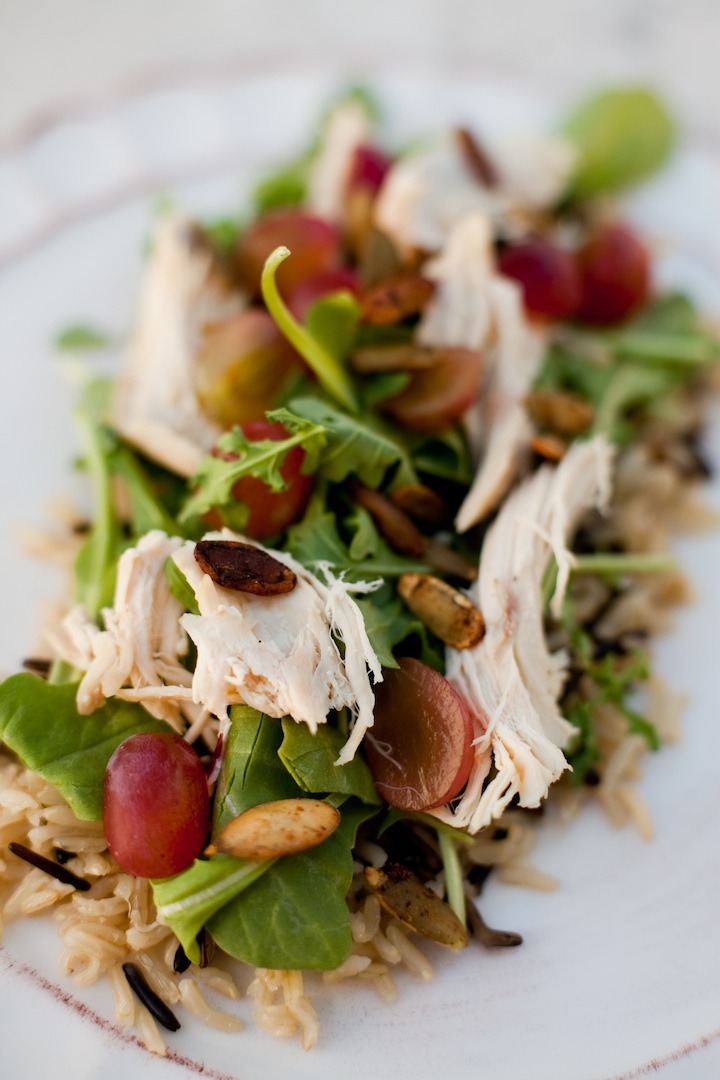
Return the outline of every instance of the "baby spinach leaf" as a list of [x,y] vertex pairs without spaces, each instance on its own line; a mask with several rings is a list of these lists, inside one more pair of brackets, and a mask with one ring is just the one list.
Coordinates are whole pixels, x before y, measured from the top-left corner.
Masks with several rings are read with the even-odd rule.
[[662,165],[670,153],[674,140],[674,127],[667,110],[654,94],[641,87],[608,89],[587,99],[565,120],[561,130],[579,152],[568,194],[574,200],[590,198],[602,193],[618,191],[643,179]]
[[325,433],[322,427],[298,417],[290,416],[285,409],[269,414],[271,418],[287,420],[293,431],[288,438],[276,441],[268,439],[251,442],[238,427],[220,437],[218,445],[223,454],[233,454],[231,461],[209,454],[204,457],[191,484],[192,492],[180,513],[181,523],[200,516],[213,508],[221,509],[226,520],[230,523],[228,515],[239,507],[232,523],[242,529],[248,513],[231,495],[236,481],[245,476],[252,476],[266,483],[271,491],[278,492],[287,488],[287,482],[282,475],[281,469],[287,454],[293,447],[300,446],[305,450],[304,472],[313,472],[317,466],[319,452],[325,443]]
[[341,822],[337,830],[319,846],[302,853],[280,859],[271,866],[253,886],[221,909],[206,925],[218,945],[231,955],[255,966],[279,969],[326,970],[336,968],[346,959],[352,944],[346,896],[353,874],[352,850],[358,826],[374,813],[375,809],[350,800],[342,805]]
[[237,705],[230,709],[231,722],[221,770],[216,790],[214,818],[214,832],[221,830],[225,824],[246,810],[265,802],[298,797],[302,792],[279,758],[278,753],[283,737],[281,722],[250,707]]
[[312,304],[305,318],[305,326],[309,334],[331,355],[342,361],[346,358],[354,342],[360,317],[360,306],[348,290],[341,290],[320,298]]
[[200,963],[200,950],[197,940],[198,933],[213,915],[256,881],[273,863],[274,859],[254,860],[217,855],[208,860],[197,859],[183,872],[171,878],[152,881],[152,887],[160,921],[172,928],[189,959],[196,963]]
[[322,427],[327,434],[327,443],[320,458],[320,472],[328,480],[339,483],[353,473],[369,487],[380,488],[390,469],[394,469],[393,483],[410,484],[419,482],[408,451],[388,433],[381,420],[369,413],[362,417],[352,416],[315,397],[293,398],[288,408],[298,415]]
[[282,722],[283,740],[279,749],[279,757],[300,788],[307,792],[321,794],[341,794],[355,797],[367,804],[379,804],[381,800],[376,792],[368,766],[359,755],[346,764],[339,766],[335,764],[346,739],[337,729],[329,726],[322,726],[313,734],[305,724],[286,718]]
[[[275,278],[278,266],[292,254],[287,247],[279,247],[267,258],[261,277],[261,290],[267,308],[280,330],[316,375],[323,388],[340,404],[351,412],[356,412],[358,407],[357,398],[353,382],[343,363],[343,358],[332,351],[305,326],[301,325],[292,314],[279,293]],[[336,305],[343,305],[349,310],[358,308],[350,294],[336,294]],[[336,326],[336,314],[333,321]]]
[[0,685],[0,739],[19,757],[23,764],[57,788],[80,819],[99,821],[102,817],[102,789],[106,764],[117,746],[128,737],[140,732],[161,732],[170,730],[167,725],[152,718],[140,705],[113,699],[90,715],[79,715],[76,706],[77,684],[52,685],[29,674],[17,674]]

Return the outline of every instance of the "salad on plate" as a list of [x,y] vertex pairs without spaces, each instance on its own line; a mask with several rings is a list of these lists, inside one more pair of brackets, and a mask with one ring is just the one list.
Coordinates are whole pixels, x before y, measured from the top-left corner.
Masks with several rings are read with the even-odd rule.
[[[623,219],[616,196],[663,165],[673,146],[673,123],[651,92],[634,88],[604,91],[581,104],[553,133],[493,140],[462,127],[389,150],[372,96],[354,89],[331,104],[305,154],[259,183],[252,212],[237,218],[194,222],[173,208],[161,214],[151,235],[135,330],[115,380],[85,380],[76,416],[94,513],[69,521],[61,552],[72,568],[72,594],[45,633],[43,648],[0,686],[0,919],[53,911],[63,943],[61,968],[83,985],[108,979],[120,1021],[160,1054],[188,1011],[212,1027],[233,1032],[241,1021],[218,997],[237,998],[244,965],[256,1020],[278,1037],[298,1034],[307,1049],[319,1036],[311,982],[356,978],[392,1002],[402,966],[427,979],[433,971],[424,943],[459,949],[518,947],[521,934],[488,926],[481,915],[485,878],[551,891],[558,883],[529,859],[545,801],[567,816],[596,799],[617,826],[630,821],[649,837],[650,815],[633,784],[641,758],[677,736],[677,699],[653,670],[647,646],[686,595],[686,583],[666,549],[670,531],[708,521],[696,489],[708,472],[701,437],[719,346],[689,297],[655,289],[651,243]],[[103,344],[95,332],[74,326],[59,341],[74,350]]]

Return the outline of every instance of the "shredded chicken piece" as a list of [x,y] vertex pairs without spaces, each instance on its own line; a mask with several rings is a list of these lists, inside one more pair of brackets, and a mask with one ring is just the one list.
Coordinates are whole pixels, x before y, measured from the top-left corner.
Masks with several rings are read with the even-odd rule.
[[307,205],[314,212],[332,222],[341,223],[344,217],[346,191],[355,152],[360,146],[369,141],[372,129],[372,121],[367,109],[360,101],[350,100],[336,107],[327,119],[320,148],[313,162],[308,180]]
[[423,266],[423,276],[436,283],[436,289],[423,314],[417,335],[419,343],[426,346],[466,348],[477,351],[486,345],[493,331],[493,315],[490,304],[490,287],[494,272],[491,223],[485,215],[473,212],[452,229],[442,252]]
[[523,402],[539,370],[546,345],[545,332],[530,325],[525,315],[520,288],[513,282],[496,275],[490,284],[490,303],[495,317],[496,343],[490,354],[490,368],[486,393],[481,406],[485,443],[481,462],[472,484],[458,512],[455,524],[458,532],[464,532],[496,508],[518,474],[532,436],[532,426]]
[[[444,820],[474,833],[499,817],[516,794],[521,806],[536,807],[567,765],[562,749],[576,730],[561,716],[558,705],[566,671],[566,656],[549,652],[543,629],[542,582],[552,554],[559,567],[553,610],[559,611],[573,559],[566,545],[583,514],[592,507],[605,509],[611,486],[612,447],[602,435],[590,441],[574,444],[558,467],[544,466],[509,497],[486,536],[481,555],[479,577],[468,594],[484,615],[487,631],[481,644],[468,650],[446,649],[447,677],[477,716],[476,757],[467,787],[456,807],[432,811]],[[482,790],[492,763],[497,772]]]
[[[381,666],[367,636],[362,614],[350,593],[371,591],[377,583],[348,583],[333,575],[327,565],[320,568],[327,585],[286,553],[269,549],[270,554],[293,570],[298,580],[295,589],[279,596],[265,597],[224,589],[202,572],[194,557],[194,544],[190,542],[177,549],[172,557],[195,592],[200,615],[185,614],[180,622],[197,647],[197,662],[192,684],[194,700],[225,721],[230,703],[242,702],[277,718],[289,715],[316,731],[331,709],[350,708],[355,719],[351,734],[338,759],[339,765],[351,760],[366,730],[372,726],[374,699],[371,683],[382,681]],[[207,538],[245,540],[226,530]],[[344,660],[338,645],[338,640],[346,647]]]
[[202,412],[195,393],[193,368],[204,327],[229,318],[246,306],[243,296],[232,288],[217,267],[209,245],[190,221],[175,215],[164,217],[156,228],[142,292],[138,326],[130,348],[125,370],[117,386],[114,421],[120,433],[149,457],[182,476],[192,476],[204,453],[215,443],[221,431]]
[[[178,660],[187,652],[188,640],[180,624],[183,608],[170,591],[164,572],[164,564],[183,542],[178,538],[169,538],[157,529],[143,537],[136,546],[125,551],[119,561],[113,607],[102,611],[105,629],[101,630],[80,605],[73,608],[54,633],[52,643],[60,657],[85,673],[78,690],[77,704],[80,714],[88,714],[103,704],[108,697],[117,696],[141,701],[151,714],[170,723],[179,730],[184,727],[184,719],[195,720],[199,711],[186,692],[191,682],[191,675]],[[133,688],[125,696],[122,690],[127,686]]]
[[565,191],[577,158],[576,148],[563,138],[524,133],[493,142],[490,152],[493,162],[499,173],[501,186],[515,197],[519,203],[539,209],[551,207],[559,200]]

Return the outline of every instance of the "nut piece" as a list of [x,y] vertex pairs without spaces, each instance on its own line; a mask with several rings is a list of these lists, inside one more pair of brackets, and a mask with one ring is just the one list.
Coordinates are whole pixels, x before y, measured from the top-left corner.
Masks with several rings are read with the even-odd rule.
[[422,312],[434,293],[434,286],[432,282],[416,273],[409,273],[385,280],[366,293],[362,302],[362,319],[367,324],[377,326],[391,325]]
[[568,449],[568,445],[565,440],[554,434],[547,434],[543,435],[537,435],[532,438],[530,446],[533,452],[550,462],[559,462],[563,457]]
[[350,359],[351,365],[356,372],[363,374],[368,374],[389,372],[425,370],[437,364],[441,354],[438,350],[410,343],[401,343],[381,346],[368,346],[355,350]]
[[418,559],[423,557],[426,545],[425,539],[407,515],[382,494],[357,482],[352,484],[351,491],[354,499],[369,512],[381,534],[395,551],[409,558]]
[[334,832],[340,823],[340,813],[336,808],[323,801],[308,798],[281,800],[258,805],[242,813],[223,828],[213,844],[206,848],[206,854],[211,855],[219,852],[233,857],[258,859],[273,858],[299,853],[320,844]]
[[594,414],[591,406],[583,399],[577,395],[566,391],[543,389],[534,389],[525,399],[526,408],[534,421],[542,428],[546,428],[559,435],[576,436],[585,433],[592,423]]
[[466,596],[442,580],[431,575],[410,573],[399,576],[398,591],[408,607],[434,634],[447,644],[457,649],[465,649],[477,645],[485,635],[485,624],[482,614]]
[[443,498],[431,488],[423,484],[408,484],[395,488],[390,494],[390,499],[395,506],[406,513],[413,519],[429,526],[439,528],[449,524],[452,519],[452,512]]
[[436,571],[450,576],[457,577],[469,582],[475,581],[478,576],[478,569],[476,564],[471,562],[463,555],[442,542],[431,538],[426,541],[426,548],[423,560]]
[[467,946],[469,938],[466,928],[447,904],[425,886],[406,868],[400,864],[386,863],[382,870],[366,866],[365,873],[369,886],[383,907],[404,924],[425,938],[457,951]]
[[194,554],[198,565],[217,584],[224,588],[264,596],[280,595],[294,590],[297,577],[291,569],[262,549],[239,541],[213,540],[203,540],[196,544]]

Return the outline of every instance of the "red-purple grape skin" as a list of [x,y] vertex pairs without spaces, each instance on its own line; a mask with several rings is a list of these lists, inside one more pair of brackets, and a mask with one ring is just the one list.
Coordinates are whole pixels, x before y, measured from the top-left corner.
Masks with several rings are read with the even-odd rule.
[[581,278],[576,259],[572,254],[543,240],[530,240],[508,246],[500,254],[498,261],[500,273],[517,281],[522,288],[525,307],[530,314],[557,320],[571,317],[578,309],[582,296]]
[[[296,445],[287,454],[280,471],[289,486],[282,492],[272,492],[264,481],[252,476],[243,477],[234,484],[232,492],[234,498],[244,503],[249,509],[249,516],[244,531],[248,536],[258,539],[264,539],[284,529],[302,516],[312,491],[314,477],[301,473],[306,451]],[[280,441],[289,438],[289,432],[283,425],[262,419],[241,424],[241,428],[247,439],[252,442],[266,440]]]
[[201,761],[193,749],[175,733],[140,733],[127,738],[114,752],[106,768],[103,796],[103,824],[110,851],[120,867],[127,872],[141,878],[162,878],[172,876],[187,868],[200,853],[206,840],[209,818],[209,797],[206,777]]
[[385,670],[383,682],[375,687],[375,722],[364,743],[370,768],[378,791],[389,804],[403,810],[419,811],[443,805],[458,795],[467,782],[474,758],[473,746],[474,728],[468,708],[448,681],[440,674],[418,660],[409,657],[400,659],[398,669]]
[[399,424],[409,430],[421,433],[430,433],[442,430],[458,420],[479,394],[483,376],[483,360],[479,353],[465,349],[443,349],[438,362],[428,369],[415,372],[406,388],[383,403],[382,408]]
[[612,223],[597,230],[580,250],[579,261],[582,277],[582,301],[577,316],[583,321],[597,325],[610,325],[623,321],[640,308],[648,298],[651,282],[651,265],[648,251],[633,231],[622,223]]
[[353,156],[348,183],[348,188],[352,190],[364,188],[374,193],[378,191],[392,163],[390,158],[378,148],[368,144],[363,144],[357,148]]
[[249,225],[239,238],[236,250],[236,269],[242,285],[254,295],[259,295],[261,273],[267,257],[279,246],[286,246],[292,254],[278,269],[276,280],[280,291],[285,297],[301,282],[337,265],[340,258],[340,237],[336,228],[323,219],[299,210],[276,210],[261,216]]
[[360,293],[360,286],[357,275],[351,270],[346,268],[339,268],[323,271],[301,282],[292,289],[287,300],[288,306],[295,317],[301,323],[305,321],[308,312],[314,303],[327,295],[343,290],[347,291],[356,296]]

